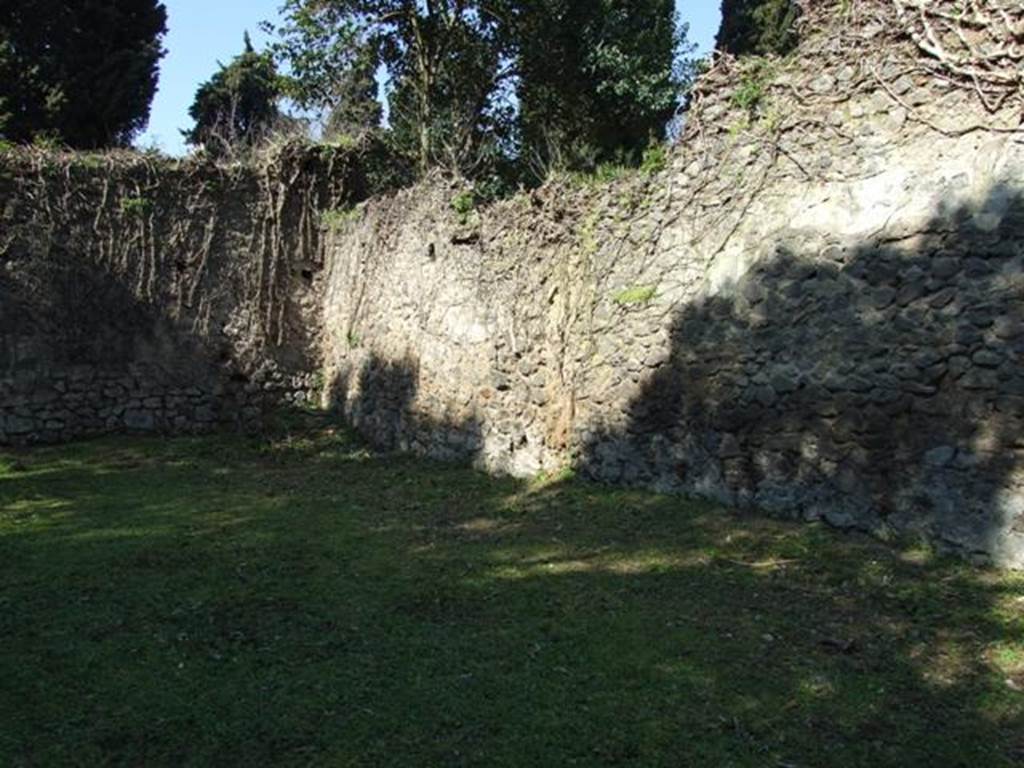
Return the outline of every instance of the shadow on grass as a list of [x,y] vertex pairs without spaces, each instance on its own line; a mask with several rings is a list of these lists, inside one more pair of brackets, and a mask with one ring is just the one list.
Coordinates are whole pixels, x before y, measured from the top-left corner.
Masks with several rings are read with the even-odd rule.
[[345,432],[283,430],[269,441],[222,437],[173,441],[110,441],[0,456],[0,721],[0,762],[6,765],[600,765],[815,766],[1014,765],[1024,744],[1024,668],[1024,593],[1021,578],[976,571],[917,550],[898,554],[860,536],[730,515],[714,505],[552,479],[531,484],[491,479],[458,467],[371,454]]

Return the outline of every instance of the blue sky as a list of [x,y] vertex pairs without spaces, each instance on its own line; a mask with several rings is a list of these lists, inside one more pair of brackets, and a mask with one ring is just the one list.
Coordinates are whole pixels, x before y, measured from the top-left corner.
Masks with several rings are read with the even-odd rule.
[[[159,88],[152,107],[149,129],[136,143],[142,147],[156,146],[166,152],[180,154],[186,151],[179,130],[189,127],[191,122],[187,113],[199,84],[206,80],[216,71],[218,61],[227,62],[241,51],[244,31],[249,30],[258,49],[266,40],[258,28],[261,21],[276,19],[281,0],[164,0],[169,15],[168,34],[164,42],[169,54],[162,61]],[[719,0],[677,0],[681,18],[690,25],[690,39],[699,45],[701,51],[710,51],[719,23]]]

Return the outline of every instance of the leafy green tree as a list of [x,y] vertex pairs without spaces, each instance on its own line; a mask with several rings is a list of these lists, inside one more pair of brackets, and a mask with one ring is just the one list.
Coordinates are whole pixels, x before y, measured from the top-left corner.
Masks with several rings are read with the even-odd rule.
[[332,89],[332,98],[324,127],[324,133],[327,138],[344,136],[357,139],[380,127],[383,111],[379,98],[379,88],[376,75],[378,67],[379,57],[373,46],[360,46],[352,62],[339,76]]
[[717,39],[717,48],[737,56],[774,54],[785,55],[798,43],[796,24],[801,10],[794,0],[722,0],[722,22]]
[[637,158],[650,141],[663,138],[666,125],[678,107],[685,79],[686,28],[677,22],[673,0],[540,0],[521,4],[518,15],[518,45],[520,85],[520,132],[525,151],[543,167],[585,168],[600,162]]
[[444,30],[436,41],[425,29],[424,41],[430,53],[428,62],[391,53],[392,88],[389,101],[391,129],[395,146],[419,157],[422,166],[441,166],[473,177],[488,174],[501,152],[502,142],[507,139],[512,128],[510,92],[512,69],[503,65],[503,54],[509,43],[503,29],[492,16],[483,21],[468,14],[464,22],[453,20],[442,22]]
[[285,96],[303,111],[312,114],[324,126],[326,134],[357,134],[379,126],[382,112],[375,75],[379,62],[379,50],[375,40],[360,39],[363,26],[344,4],[303,0],[287,0],[281,10],[285,20],[279,27],[265,21],[263,29],[276,37],[269,49],[286,70],[281,80]]
[[226,66],[222,65],[210,80],[200,86],[189,112],[196,125],[183,133],[188,143],[202,146],[216,153],[222,153],[238,147],[250,146],[266,136],[277,124],[282,116],[278,108],[281,86],[273,60],[269,53],[257,53],[247,32],[244,39],[244,51]]
[[159,61],[164,54],[161,43],[166,30],[167,13],[161,1],[153,0],[0,0],[0,99],[6,116],[1,130],[9,140],[29,143],[37,137],[54,138],[74,148],[88,149],[127,145],[146,125],[157,82]]
[[[369,89],[366,51],[373,51],[387,71],[392,85],[392,123],[396,142],[414,156],[421,170],[442,161],[457,142],[460,156],[470,156],[478,150],[478,119],[488,111],[499,73],[499,19],[483,0],[319,0],[287,0],[282,10],[286,22],[279,31],[281,39],[275,50],[287,67],[292,83],[289,93],[300,106],[322,108],[345,115],[352,107],[341,101],[356,102],[356,114],[367,114],[365,96]],[[462,137],[453,144],[452,137]]]
[[[389,78],[389,134],[393,145],[415,158],[421,171],[439,164],[475,178],[499,173],[506,179],[514,175],[510,166],[537,157],[542,165],[586,166],[607,159],[637,157],[650,140],[664,137],[665,125],[679,106],[684,70],[681,65],[686,29],[678,25],[671,0],[331,0],[288,0],[276,50],[291,79],[290,94],[300,106],[370,114],[364,107],[371,91],[367,68],[356,78],[361,58],[384,65]],[[344,83],[357,83],[357,95],[341,96]]]

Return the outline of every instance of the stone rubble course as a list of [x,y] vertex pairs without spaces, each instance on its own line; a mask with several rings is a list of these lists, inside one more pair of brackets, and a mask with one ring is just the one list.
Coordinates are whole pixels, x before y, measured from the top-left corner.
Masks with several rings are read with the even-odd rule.
[[[594,480],[710,497],[727,504],[894,537],[913,534],[980,561],[1024,569],[1024,150],[1016,105],[989,112],[974,94],[918,68],[916,47],[870,19],[810,36],[795,56],[766,66],[722,61],[700,82],[683,139],[661,171],[632,173],[608,185],[563,179],[464,216],[451,207],[465,185],[435,175],[413,188],[358,204],[359,195],[328,194],[331,170],[313,165],[274,184],[240,173],[214,184],[193,170],[135,172],[164,190],[159,222],[117,229],[95,210],[142,181],[122,175],[114,192],[100,171],[83,172],[67,216],[40,220],[36,179],[57,176],[19,165],[0,210],[7,225],[0,246],[0,444],[58,440],[110,431],[188,431],[225,423],[253,423],[282,402],[317,402],[337,409],[376,446],[471,462],[489,471],[525,477],[570,466]],[[80,262],[98,266],[97,287],[113,281],[129,299],[123,312],[92,304],[32,265]],[[205,190],[187,237],[165,235],[199,184]],[[328,227],[310,212],[340,207],[346,211]],[[296,199],[293,216],[273,213]]]

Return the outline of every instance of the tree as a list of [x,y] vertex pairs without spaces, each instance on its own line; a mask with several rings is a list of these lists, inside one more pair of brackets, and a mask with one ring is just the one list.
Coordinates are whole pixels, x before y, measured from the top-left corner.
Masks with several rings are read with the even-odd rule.
[[[279,31],[281,39],[275,50],[288,69],[292,83],[290,93],[300,106],[322,107],[343,114],[350,109],[344,102],[344,82],[364,84],[355,89],[365,96],[369,89],[366,74],[367,51],[373,51],[387,71],[391,85],[392,128],[395,141],[415,157],[421,171],[456,154],[460,163],[478,152],[488,114],[494,114],[492,99],[499,91],[499,81],[510,73],[502,72],[500,17],[481,0],[432,0],[423,3],[412,0],[287,0],[284,7],[285,24]],[[362,77],[355,74],[363,66]]]
[[[507,173],[509,165],[536,154],[549,166],[552,158],[570,155],[602,160],[637,155],[652,139],[663,137],[665,126],[679,104],[683,72],[679,62],[686,31],[676,23],[673,0],[287,0],[278,51],[294,83],[290,92],[301,106],[326,106],[341,111],[360,100],[340,97],[339,83],[354,82],[362,51],[373,51],[388,72],[391,144],[415,157],[421,171],[439,164],[472,177]],[[369,90],[365,69],[359,90],[364,104]]]
[[309,113],[323,126],[326,135],[360,134],[379,126],[382,112],[376,79],[380,56],[376,40],[359,39],[362,29],[343,4],[288,0],[280,10],[286,21],[279,27],[264,21],[263,29],[277,38],[268,48],[287,71],[281,78],[284,95],[304,112]]
[[679,105],[685,76],[686,28],[677,23],[673,0],[541,0],[522,4],[518,16],[518,41],[520,85],[520,127],[522,143],[545,166],[586,167],[595,163],[636,157],[653,140],[663,138],[666,125]]
[[471,177],[488,173],[512,127],[508,90],[502,87],[511,83],[512,69],[506,65],[504,54],[510,41],[496,16],[482,18],[464,7],[456,10],[465,17],[426,19],[419,34],[425,56],[403,57],[400,51],[390,51],[392,86],[389,102],[393,141],[398,148],[414,153],[420,160],[421,167],[441,166]]
[[273,60],[269,54],[256,52],[246,32],[243,52],[228,65],[220,64],[220,70],[199,88],[189,113],[196,126],[183,133],[188,143],[203,146],[217,154],[241,146],[250,146],[266,136],[277,123],[281,116],[278,106],[281,88]]
[[38,137],[52,137],[74,148],[89,149],[127,145],[148,123],[150,105],[156,90],[159,61],[164,54],[161,45],[166,29],[167,14],[162,2],[151,0],[0,0],[0,101],[7,116],[0,130],[12,141],[29,142]]
[[717,48],[737,56],[774,54],[785,55],[798,43],[796,24],[801,10],[794,0],[722,0],[722,22],[717,39]]
[[376,76],[379,58],[374,46],[363,46],[358,49],[351,63],[337,78],[332,88],[332,95],[324,128],[325,137],[340,137],[359,138],[380,127],[383,111],[379,98],[379,90]]

